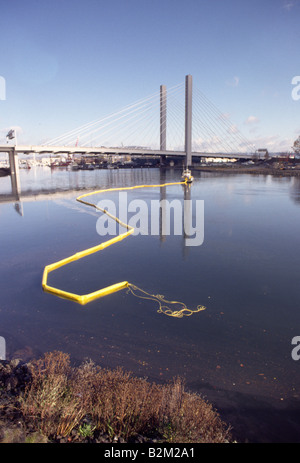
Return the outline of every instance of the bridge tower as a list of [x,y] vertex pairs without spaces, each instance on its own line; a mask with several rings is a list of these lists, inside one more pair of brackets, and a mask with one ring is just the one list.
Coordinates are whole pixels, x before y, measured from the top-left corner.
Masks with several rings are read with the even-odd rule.
[[[167,107],[167,95],[166,86],[161,84],[160,89],[160,151],[166,151],[166,127]],[[162,164],[165,162],[166,156],[161,154],[160,159],[160,163]]]
[[[185,90],[185,145],[186,163],[186,167],[191,166],[192,162],[192,75],[186,75]],[[167,147],[166,139],[167,129],[167,93],[165,85],[161,85],[160,88],[160,151],[166,151]],[[165,161],[166,157],[165,155],[161,155],[160,158],[162,164]]]
[[192,76],[187,74],[185,85],[185,142],[186,164],[187,168],[191,166],[192,162]]
[[166,115],[167,109],[167,97],[166,86],[161,84],[160,89],[160,150],[165,152],[166,148],[166,119],[167,113]]

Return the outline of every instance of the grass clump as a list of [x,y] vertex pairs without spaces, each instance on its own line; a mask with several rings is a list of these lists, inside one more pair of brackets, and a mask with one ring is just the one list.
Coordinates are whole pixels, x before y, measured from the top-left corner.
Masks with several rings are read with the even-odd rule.
[[135,377],[120,368],[115,370],[103,369],[92,362],[86,362],[76,368],[71,367],[69,355],[60,352],[51,352],[30,364],[31,379],[20,399],[20,409],[25,421],[29,421],[33,427],[50,439],[62,437],[72,440],[80,439],[97,440],[97,436],[106,435],[110,441],[122,438],[123,442],[129,442],[137,435],[152,437],[161,442],[193,443],[200,442],[222,443],[230,441],[230,430],[210,404],[198,395],[186,392],[182,378],[174,378],[172,382],[165,385],[151,383],[145,379]]

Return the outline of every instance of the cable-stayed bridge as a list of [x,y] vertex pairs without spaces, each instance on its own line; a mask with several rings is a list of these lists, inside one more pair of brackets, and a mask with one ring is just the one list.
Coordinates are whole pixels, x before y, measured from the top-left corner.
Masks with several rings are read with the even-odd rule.
[[15,145],[8,144],[0,146],[0,152],[8,152],[12,182],[18,184],[18,155],[22,153],[82,155],[114,155],[159,156],[163,162],[169,157],[180,156],[187,167],[192,167],[193,158],[204,157],[250,159],[255,152],[255,146],[241,134],[236,125],[232,123],[228,116],[220,111],[199,89],[193,87],[193,80],[191,75],[187,75],[184,82],[167,89],[165,85],[161,85],[158,92],[127,106],[120,110],[101,119],[95,120],[38,145],[18,145],[14,139]]
[[[201,91],[193,87],[192,76],[188,74],[184,82],[167,90],[165,85],[160,85],[160,91],[136,102],[104,118],[93,121],[38,145],[15,145],[15,153],[38,153],[103,154],[124,154],[174,156],[186,156],[186,164],[191,165],[193,157],[197,156],[231,157],[237,158],[250,156],[255,152],[255,148],[250,141],[245,138],[238,129],[230,120],[228,116],[220,111],[213,103],[209,101]],[[8,145],[0,147],[1,151],[7,150]]]
[[150,154],[157,153],[165,155],[171,154],[181,156],[185,154],[189,158],[186,164],[191,164],[192,156],[212,154],[236,156],[254,153],[254,147],[239,131],[236,126],[209,101],[197,88],[192,88],[192,75],[187,75],[184,83],[174,86],[167,91],[166,86],[161,85],[160,91],[128,106],[113,114],[102,119],[91,122],[46,142],[44,147],[57,146],[66,152],[125,153]]

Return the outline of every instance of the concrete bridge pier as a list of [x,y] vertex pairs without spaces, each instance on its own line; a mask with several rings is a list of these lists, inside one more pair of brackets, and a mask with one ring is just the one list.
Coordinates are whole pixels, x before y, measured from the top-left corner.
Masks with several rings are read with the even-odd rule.
[[15,149],[15,147],[10,147],[8,150],[11,180],[12,192],[17,198],[18,198],[21,191],[20,179],[19,170],[18,155]]
[[161,166],[166,166],[167,160],[167,159],[166,155],[160,155],[160,162]]

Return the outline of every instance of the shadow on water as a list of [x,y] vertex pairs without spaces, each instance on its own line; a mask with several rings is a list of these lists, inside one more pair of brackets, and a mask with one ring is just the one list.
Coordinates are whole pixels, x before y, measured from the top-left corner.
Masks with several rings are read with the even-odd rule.
[[245,443],[300,443],[300,400],[292,399],[280,403],[273,401],[266,397],[229,391],[222,389],[216,390],[211,386],[203,387],[200,390],[201,395],[209,397],[209,401],[218,411],[222,419],[226,422],[231,425],[233,438],[238,442]]

